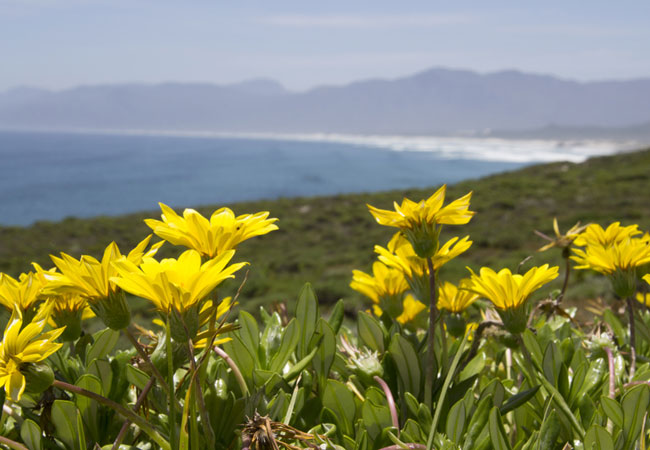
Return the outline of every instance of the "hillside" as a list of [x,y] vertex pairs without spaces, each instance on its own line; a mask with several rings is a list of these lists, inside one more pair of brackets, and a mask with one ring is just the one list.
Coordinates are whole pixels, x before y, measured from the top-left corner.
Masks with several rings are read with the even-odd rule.
[[[475,269],[483,265],[516,268],[519,262],[531,254],[532,258],[527,265],[549,262],[559,263],[559,253],[552,250],[539,255],[535,250],[544,242],[533,233],[535,229],[551,234],[552,218],[557,215],[562,231],[579,221],[606,224],[617,219],[625,224],[638,223],[642,229],[650,230],[650,150],[591,159],[582,164],[556,163],[525,168],[521,170],[463,182],[449,188],[448,199],[457,198],[470,190],[474,191],[471,206],[477,213],[469,225],[445,228],[444,237],[469,234],[474,242],[467,254],[443,267],[442,277],[455,280],[466,274],[465,265]],[[348,287],[352,269],[357,268],[368,271],[374,258],[373,249],[374,244],[385,245],[394,230],[376,224],[364,204],[388,208],[394,200],[401,201],[402,196],[419,199],[432,194],[432,189],[252,202],[229,205],[238,213],[268,210],[279,219],[280,230],[242,244],[236,258],[251,262],[249,278],[244,288],[241,303],[248,309],[254,310],[261,303],[294,299],[302,284],[307,281],[313,282],[322,303],[332,303],[341,298],[348,299],[347,307],[353,310],[361,298]],[[78,256],[82,251],[98,256],[112,238],[123,248],[131,247],[148,233],[143,218],[160,216],[154,211],[118,217],[101,217],[85,220],[70,218],[58,223],[40,222],[26,228],[0,227],[0,271],[14,275],[30,269],[30,260],[51,266],[47,254],[62,251]],[[591,275],[580,273],[580,282],[569,291],[569,297],[583,298],[602,291],[604,280],[598,278],[597,285],[591,284]],[[177,254],[182,249],[166,245],[161,253],[166,256]],[[218,205],[198,208],[203,214],[210,214]],[[227,289],[234,290],[237,286],[232,282]]]
[[322,86],[303,92],[290,92],[272,80],[254,80],[233,85],[220,85],[205,83],[126,84],[83,86],[56,92],[29,88],[19,88],[0,94],[0,128],[82,129],[247,132],[313,132],[403,134],[428,134],[481,132],[491,129],[507,131],[532,130],[553,125],[563,127],[631,127],[650,121],[647,105],[650,101],[650,79],[619,81],[579,82],[550,76],[510,71],[481,74],[472,71],[433,68],[422,72],[396,79],[371,79],[338,86]]

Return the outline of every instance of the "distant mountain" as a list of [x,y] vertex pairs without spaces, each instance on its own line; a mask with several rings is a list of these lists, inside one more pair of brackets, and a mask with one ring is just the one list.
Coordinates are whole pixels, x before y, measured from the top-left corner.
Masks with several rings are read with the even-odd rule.
[[518,132],[553,126],[568,129],[633,127],[650,121],[650,79],[623,81],[579,82],[547,76],[511,71],[482,74],[469,71],[435,68],[411,76],[392,80],[377,79],[361,81],[341,86],[323,86],[301,93],[288,91],[274,80],[260,79],[229,85],[177,83],[86,86],[55,92],[20,87],[0,94],[0,128],[99,129],[137,129],[183,131],[199,130],[233,132],[314,132],[404,134],[448,134],[485,132],[496,129],[503,133]]

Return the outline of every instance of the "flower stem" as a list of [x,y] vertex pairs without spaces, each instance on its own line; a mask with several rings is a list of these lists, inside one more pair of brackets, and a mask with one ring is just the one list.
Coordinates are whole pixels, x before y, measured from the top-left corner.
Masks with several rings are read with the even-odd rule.
[[427,262],[429,274],[430,302],[429,309],[429,325],[428,334],[427,357],[427,362],[425,378],[424,403],[430,408],[432,407],[432,392],[434,373],[434,367],[435,355],[434,351],[435,337],[435,328],[437,316],[437,294],[435,270],[434,270],[432,258],[427,258]]
[[125,334],[136,350],[141,358],[144,360],[151,369],[153,374],[159,380],[160,384],[169,396],[173,398],[173,392],[170,392],[169,387],[166,381],[160,372],[155,366],[152,362],[149,356],[145,351],[132,333],[129,329],[125,329]]
[[[609,398],[614,399],[615,397],[615,365],[612,350],[608,347],[604,347],[605,353],[606,351],[608,361],[609,379]],[[607,423],[607,431],[612,434],[613,428],[613,421],[608,418]]]
[[373,376],[374,380],[380,385],[386,396],[389,409],[391,414],[392,424],[397,430],[398,436],[399,437],[400,430],[397,412],[395,403],[394,398],[391,391],[389,387],[383,379],[378,376]]
[[[163,386],[166,386],[169,397],[169,410],[168,417],[170,433],[170,441],[173,448],[177,450],[176,427],[176,405],[174,381],[173,355],[173,351],[171,339],[171,328],[169,315],[167,315],[166,320],[165,341],[167,356],[168,380],[166,384],[159,372],[158,372],[162,381]],[[151,364],[155,371],[155,367]]]
[[636,364],[636,344],[635,331],[634,308],[634,302],[632,298],[628,296],[627,300],[629,324],[630,342],[630,362],[629,379],[632,380],[634,376],[635,372]]
[[17,442],[3,436],[0,436],[0,443],[1,443],[12,449],[17,450],[29,450],[28,448],[21,444]]
[[75,394],[84,396],[96,401],[101,404],[110,408],[125,418],[130,420],[142,429],[146,433],[164,450],[171,450],[170,444],[150,425],[148,421],[116,402],[93,392],[65,382],[55,379],[52,385],[62,390],[66,390]]
[[559,304],[564,298],[567,289],[571,271],[571,266],[569,256],[568,247],[563,252],[563,257],[565,261],[565,275],[562,288],[560,294],[557,299],[557,304]]
[[236,364],[228,354],[222,349],[217,346],[213,347],[213,348],[216,353],[225,360],[232,370],[235,377],[239,384],[243,394],[246,396],[249,396],[249,391],[246,384],[241,372]]
[[[155,377],[151,377],[138,397],[133,409],[135,413],[144,401],[147,395],[153,386],[155,381]],[[118,449],[131,423],[131,420],[127,418],[123,424],[121,429],[116,438],[112,447],[112,450],[116,450]]]

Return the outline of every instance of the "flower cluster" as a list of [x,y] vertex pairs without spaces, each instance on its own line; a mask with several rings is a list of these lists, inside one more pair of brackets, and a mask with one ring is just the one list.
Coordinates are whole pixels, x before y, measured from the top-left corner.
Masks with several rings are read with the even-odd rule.
[[[170,208],[162,204],[162,221],[147,219],[146,223],[164,240],[150,245],[153,234],[149,235],[127,254],[122,253],[115,242],[108,244],[99,260],[89,254],[76,258],[65,253],[51,257],[55,267],[48,270],[33,262],[35,272],[26,273],[15,279],[6,274],[0,274],[0,304],[12,313],[0,346],[0,383],[13,401],[18,401],[26,390],[33,390],[38,383],[30,382],[30,373],[63,344],[53,342],[58,338],[69,342],[81,336],[83,320],[96,315],[106,326],[115,330],[125,329],[132,321],[126,293],[149,300],[162,317],[163,323],[171,323],[171,338],[183,342],[192,341],[195,348],[211,343],[219,332],[216,322],[233,304],[229,297],[220,302],[209,298],[223,281],[231,277],[247,263],[231,263],[237,245],[248,239],[277,229],[276,219],[268,219],[269,212],[237,216],[228,208],[218,209],[209,220],[189,208],[180,217]],[[174,245],[190,247],[177,258],[155,259],[165,240]],[[56,327],[50,331],[44,331],[48,324]]]

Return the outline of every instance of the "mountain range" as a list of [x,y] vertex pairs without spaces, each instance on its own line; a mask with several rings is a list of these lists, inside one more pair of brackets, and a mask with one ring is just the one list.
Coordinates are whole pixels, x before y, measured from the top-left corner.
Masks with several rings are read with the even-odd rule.
[[370,79],[337,86],[321,86],[302,92],[290,91],[274,80],[258,79],[228,85],[201,83],[126,84],[84,86],[58,91],[21,87],[0,93],[0,129],[78,129],[304,133],[483,135],[533,137],[539,134],[588,137],[592,135],[650,136],[650,78],[622,81],[581,82],[511,70],[484,74],[463,70],[433,68],[413,75],[396,79]]

